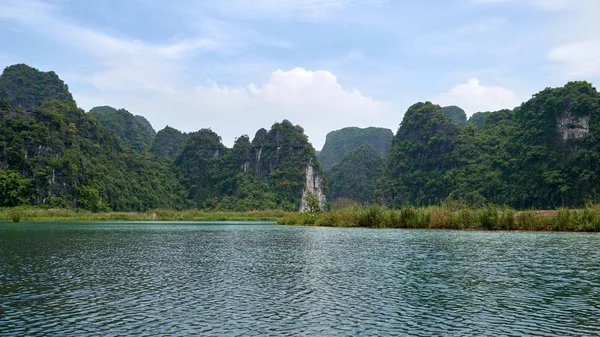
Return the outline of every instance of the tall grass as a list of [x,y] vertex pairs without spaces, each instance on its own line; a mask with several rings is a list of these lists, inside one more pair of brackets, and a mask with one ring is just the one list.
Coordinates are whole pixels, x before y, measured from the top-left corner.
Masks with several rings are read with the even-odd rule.
[[376,205],[367,207],[353,206],[345,209],[322,213],[312,214],[289,214],[277,220],[280,224],[343,227],[400,228],[476,230],[504,230],[600,232],[600,222],[599,209],[590,207],[575,210],[561,209],[554,211],[518,211],[505,207],[488,206],[476,209],[468,208],[458,209],[451,207],[438,206],[426,207],[416,207],[408,206],[395,210]]
[[18,207],[16,208],[6,208],[0,209],[0,221],[15,221],[14,215],[18,213],[18,220],[25,221],[268,221],[276,220],[285,216],[289,213],[282,211],[260,211],[238,212],[215,212],[196,210],[177,211],[160,209],[143,212],[101,212],[95,213],[88,211],[77,209],[44,209],[32,207]]
[[274,220],[281,224],[317,226],[424,229],[489,230],[561,231],[590,232],[600,232],[600,206],[589,205],[582,209],[559,209],[555,211],[518,211],[505,207],[488,206],[480,208],[460,208],[449,206],[416,207],[408,206],[396,210],[377,205],[365,207],[354,205],[347,208],[328,212],[312,213],[302,213],[278,211],[220,212],[197,210],[176,211],[160,209],[143,212],[114,212],[96,213],[75,209],[43,209],[31,207],[5,208],[0,210],[0,221],[68,221],[72,220],[99,221],[257,221]]

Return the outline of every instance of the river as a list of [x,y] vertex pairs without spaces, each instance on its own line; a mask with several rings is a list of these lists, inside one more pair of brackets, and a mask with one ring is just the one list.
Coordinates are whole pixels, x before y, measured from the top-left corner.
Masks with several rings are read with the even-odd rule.
[[596,234],[350,229],[281,226],[266,224],[122,223],[80,223],[0,223],[0,335],[57,336],[115,335],[154,336],[162,334],[173,336],[203,335],[310,336],[404,335],[411,336],[533,336],[600,335],[600,236]]

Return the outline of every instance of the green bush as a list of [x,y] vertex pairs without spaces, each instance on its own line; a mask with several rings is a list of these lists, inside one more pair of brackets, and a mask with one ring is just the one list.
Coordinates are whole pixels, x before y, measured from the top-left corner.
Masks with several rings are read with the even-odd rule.
[[488,206],[479,211],[479,219],[481,228],[485,230],[493,230],[498,229],[499,221],[499,216],[498,212],[496,208],[492,206]]
[[11,214],[11,218],[13,222],[17,223],[24,219],[25,217],[25,210],[21,207],[14,207],[13,209],[12,207],[10,214]]

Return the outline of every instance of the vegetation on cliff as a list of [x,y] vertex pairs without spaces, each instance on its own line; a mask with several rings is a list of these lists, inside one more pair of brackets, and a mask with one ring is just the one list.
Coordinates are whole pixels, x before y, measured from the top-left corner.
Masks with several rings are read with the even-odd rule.
[[457,125],[462,127],[467,125],[467,119],[465,111],[459,107],[455,106],[445,106],[447,107],[442,107],[442,110],[446,116],[450,119],[451,122]]
[[150,152],[157,156],[162,157],[173,159],[177,156],[183,147],[189,137],[189,135],[180,131],[169,126],[166,126],[165,128],[157,132],[151,147]]
[[137,156],[124,152],[117,138],[107,129],[98,124],[95,120],[73,104],[56,101],[48,101],[35,110],[8,110],[0,116],[0,165],[3,169],[4,182],[20,187],[0,202],[5,206],[27,203],[52,207],[70,206],[93,210],[140,210],[158,207],[167,207],[178,208],[181,204],[181,187],[172,170],[161,162],[145,156]]
[[393,141],[386,165],[386,170],[379,184],[379,192],[382,202],[392,207],[411,205],[425,206],[438,204],[449,199],[475,206],[487,204],[509,205],[518,209],[536,208],[541,209],[582,206],[586,203],[597,203],[600,198],[600,149],[597,140],[600,136],[600,95],[588,82],[570,82],[565,87],[545,89],[513,111],[509,110],[485,113],[485,122],[479,132],[473,124],[460,129],[451,124],[439,107],[429,103],[418,103],[409,109]]
[[315,168],[317,175],[321,175],[320,166],[316,159],[315,152],[302,128],[286,120],[274,124],[269,131],[262,129],[258,130],[252,142],[245,135],[238,138],[231,150],[223,146],[218,135],[209,129],[190,134],[190,138],[179,155],[175,160],[175,164],[184,185],[189,192],[188,199],[192,201],[194,207],[241,211],[256,209],[267,209],[298,210],[306,180],[306,166],[311,165]]
[[135,116],[125,109],[117,109],[107,106],[93,107],[89,112],[99,123],[113,132],[120,140],[123,147],[131,150],[137,153],[142,153],[149,149],[152,144],[156,134],[150,123],[144,117],[137,115]]
[[26,109],[34,109],[40,106],[46,101],[55,100],[69,104],[76,104],[65,83],[53,71],[47,72],[42,72],[36,69],[23,64],[17,64],[5,68],[0,78],[0,97],[3,103],[0,105],[5,107],[11,106],[15,109],[19,108]]
[[348,127],[342,129],[330,132],[326,137],[326,141],[322,149],[319,154],[319,158],[324,168],[329,169],[335,164],[340,162],[346,155],[363,144],[369,145],[377,151],[381,156],[386,156],[390,149],[393,133],[390,129],[372,127],[366,128]]
[[454,203],[467,207],[484,207],[491,204],[508,206],[517,209],[555,209],[561,207],[579,207],[600,202],[600,94],[588,82],[571,82],[563,87],[545,89],[516,109],[474,114],[465,125],[464,111],[456,107],[442,108],[429,102],[415,104],[408,109],[396,134],[381,128],[348,128],[331,132],[320,156],[331,167],[326,181],[315,151],[301,127],[286,120],[256,132],[252,139],[246,135],[239,137],[232,148],[225,147],[216,133],[207,128],[187,134],[167,126],[157,134],[143,117],[109,107],[97,107],[87,114],[76,106],[66,85],[53,72],[43,73],[24,65],[7,67],[0,79],[0,207],[31,205],[46,207],[73,207],[94,211],[144,211],[157,208],[172,209],[198,208],[215,210],[242,211],[273,209],[296,211],[310,200],[312,210],[323,209],[323,192],[338,205],[381,203],[393,209]]
[[381,178],[385,165],[385,161],[379,153],[369,145],[363,144],[345,156],[339,164],[335,164],[326,174],[328,179],[329,189],[328,200],[334,201],[341,198],[351,199],[355,202],[362,204],[370,204],[375,202],[376,181]]

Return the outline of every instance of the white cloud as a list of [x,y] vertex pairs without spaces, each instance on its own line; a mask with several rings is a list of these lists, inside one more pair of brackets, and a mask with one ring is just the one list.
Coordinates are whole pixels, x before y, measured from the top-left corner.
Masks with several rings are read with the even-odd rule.
[[[109,86],[98,88],[98,92],[78,94],[76,98],[86,108],[102,104],[108,104],[126,108],[137,114],[143,114],[157,127],[168,125],[187,131],[193,131],[203,128],[210,127],[223,137],[224,144],[231,146],[235,137],[245,134],[252,136],[261,127],[268,128],[275,122],[285,119],[302,126],[316,149],[320,149],[329,131],[352,125],[364,127],[383,123],[394,118],[390,103],[376,100],[365,96],[356,89],[345,89],[331,72],[323,70],[311,71],[301,68],[295,68],[288,71],[277,70],[272,73],[268,82],[260,85],[250,84],[244,87],[235,87],[221,86],[213,81],[209,81],[192,89],[181,87],[166,87],[156,91],[151,95],[139,96],[138,89],[134,88],[124,91],[115,91]],[[99,97],[110,97],[109,102]]]
[[600,22],[598,18],[600,15],[600,1],[594,0],[579,0],[572,3],[565,9],[566,24],[560,27],[560,32],[566,36],[563,42],[559,44],[548,53],[548,59],[562,65],[562,72],[567,78],[580,80],[600,76],[600,37],[597,32],[600,31]]
[[565,44],[554,49],[549,54],[549,59],[563,64],[566,75],[570,77],[600,76],[600,39]]
[[476,78],[472,78],[466,83],[455,85],[447,92],[441,94],[432,101],[441,106],[455,105],[464,109],[468,116],[480,111],[494,111],[504,109],[511,109],[517,106],[522,102],[515,93],[508,89],[498,86],[483,86]]
[[[196,53],[231,51],[229,36],[223,37],[222,22],[210,22],[203,30],[212,34],[207,37],[175,41],[169,44],[150,44],[142,41],[112,36],[99,31],[91,30],[62,17],[59,9],[36,0],[0,0],[0,19],[8,20],[56,41],[91,58],[94,65],[85,71],[69,77],[79,85],[71,87],[78,103],[86,110],[98,105],[112,105],[144,116],[159,130],[167,124],[187,132],[210,127],[222,136],[225,145],[232,145],[234,138],[243,134],[253,135],[261,127],[268,128],[275,122],[287,119],[304,127],[316,149],[320,149],[328,132],[346,126],[368,126],[381,124],[388,119],[397,124],[398,118],[389,118],[390,103],[375,100],[365,96],[356,89],[343,87],[334,74],[325,70],[310,71],[302,68],[274,71],[266,83],[243,86],[222,86],[210,80],[201,85],[190,83],[188,58]],[[271,1],[262,0],[253,4],[260,12],[269,10],[282,14],[297,10],[304,11],[304,15],[314,15],[361,4],[366,1],[345,0]],[[239,4],[248,7],[251,3],[240,0]],[[280,41],[258,41],[272,44]],[[251,37],[260,40],[260,36]]]
[[600,1],[596,0],[476,0],[477,2],[492,3],[508,3],[523,4],[546,11],[557,11],[557,15],[553,20],[552,25],[547,27],[544,34],[550,37],[553,46],[547,54],[548,60],[554,62],[560,66],[559,71],[563,77],[579,80],[600,76],[600,37],[598,33],[600,29]]

